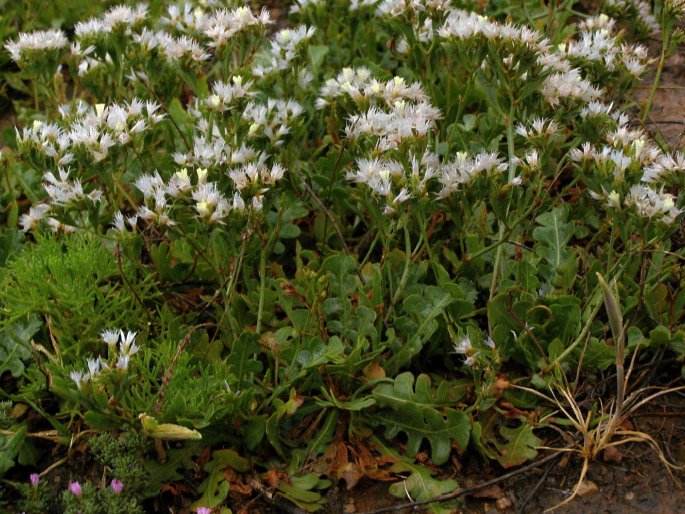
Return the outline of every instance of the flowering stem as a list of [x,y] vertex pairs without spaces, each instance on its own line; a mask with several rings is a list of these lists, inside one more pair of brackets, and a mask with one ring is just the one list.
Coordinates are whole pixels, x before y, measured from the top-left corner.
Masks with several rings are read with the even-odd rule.
[[258,310],[257,320],[256,327],[256,333],[259,334],[261,333],[261,329],[264,305],[266,281],[266,247],[263,247],[260,253],[260,266],[259,270],[260,280],[260,290]]
[[[512,98],[509,114],[507,118],[507,139],[509,166],[508,177],[508,183],[511,183],[515,175],[516,169],[516,165],[514,159],[515,154],[513,121],[514,117],[514,102]],[[500,243],[504,241],[505,235],[505,224],[500,220],[498,238],[498,245],[494,264],[489,296],[489,302],[493,298],[497,289],[497,284],[499,277],[499,273],[504,246]],[[492,337],[492,329],[491,322],[488,318],[489,333]],[[509,213],[510,201],[506,210],[507,214]]]
[[400,297],[409,277],[409,272],[411,265],[412,249],[411,244],[411,240],[408,225],[405,218],[403,225],[405,242],[405,260],[403,272],[398,285],[393,296],[384,320],[387,324],[388,319]]
[[658,87],[667,56],[669,54],[668,49],[670,45],[671,28],[671,24],[664,23],[664,11],[662,8],[662,27],[663,33],[661,54],[655,77],[650,92],[647,103],[641,117],[640,121],[644,124],[651,111],[656,91]]
[[277,225],[271,232],[270,236],[266,242],[262,247],[260,254],[260,265],[259,269],[260,281],[260,290],[256,330],[257,334],[261,333],[265,296],[266,282],[266,263],[268,255],[270,255],[277,237],[280,233],[282,221],[282,209],[280,209]]

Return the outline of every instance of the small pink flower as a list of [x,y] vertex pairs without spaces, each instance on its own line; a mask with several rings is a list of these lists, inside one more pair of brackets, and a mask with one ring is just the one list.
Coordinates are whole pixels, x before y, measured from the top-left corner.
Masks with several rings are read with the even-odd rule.
[[69,490],[74,496],[79,497],[82,495],[82,488],[79,482],[71,482],[69,485]]
[[33,487],[37,487],[40,479],[39,474],[35,473],[32,473],[29,478],[30,480],[30,482]]
[[123,490],[124,486],[123,482],[117,479],[113,479],[111,482],[110,486],[112,490],[115,494],[120,494]]
[[208,507],[200,507],[196,509],[196,514],[210,514],[212,513],[212,509]]

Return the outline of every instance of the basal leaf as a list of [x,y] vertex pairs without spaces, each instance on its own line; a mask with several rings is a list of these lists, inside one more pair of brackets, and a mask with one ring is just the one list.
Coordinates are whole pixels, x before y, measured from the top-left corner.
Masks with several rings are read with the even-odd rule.
[[570,257],[570,251],[565,247],[575,231],[573,223],[567,222],[568,210],[564,205],[549,212],[543,214],[537,217],[536,221],[540,226],[534,229],[533,236],[537,243],[535,249],[536,253],[545,259],[555,268],[559,266]]
[[387,407],[378,413],[376,421],[385,427],[385,436],[389,439],[395,438],[401,431],[407,435],[407,451],[412,456],[419,452],[422,441],[426,438],[431,448],[431,457],[434,463],[439,465],[447,461],[450,455],[453,441],[463,448],[468,444],[470,429],[470,419],[465,413],[453,409],[440,407],[451,404],[448,399],[448,390],[439,388],[440,398],[431,387],[430,378],[426,375],[419,375],[414,386],[413,374],[407,372],[398,376],[392,384],[384,383],[377,386],[372,395],[380,407]]
[[247,332],[243,332],[238,339],[234,341],[232,350],[227,359],[227,362],[233,372],[238,379],[238,388],[242,389],[250,386],[251,380],[245,377],[253,374],[259,374],[262,370],[262,363],[253,357],[260,352],[260,347],[258,343],[259,335]]
[[446,291],[436,286],[427,286],[421,294],[411,294],[404,299],[403,309],[416,324],[416,328],[412,331],[412,335],[407,342],[397,349],[395,353],[389,360],[385,368],[392,372],[396,372],[410,362],[412,358],[420,352],[424,344],[433,334],[438,326],[436,320],[453,301],[453,297]]
[[523,424],[516,428],[512,428],[504,426],[500,427],[500,434],[508,441],[504,444],[497,444],[499,452],[497,460],[503,467],[507,468],[519,465],[529,460],[533,459],[537,456],[537,452],[536,448],[542,444],[542,440],[533,434],[533,429],[531,425]]

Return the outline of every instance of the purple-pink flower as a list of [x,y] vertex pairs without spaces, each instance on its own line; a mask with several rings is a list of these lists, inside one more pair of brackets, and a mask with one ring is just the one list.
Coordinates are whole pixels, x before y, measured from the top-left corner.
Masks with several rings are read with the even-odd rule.
[[196,514],[210,514],[212,513],[212,509],[208,507],[198,507],[196,511]]
[[29,478],[30,480],[30,482],[33,487],[37,487],[39,482],[40,478],[38,473],[32,473]]
[[79,482],[71,482],[69,485],[69,490],[74,496],[79,497],[82,495],[82,488]]
[[120,494],[123,490],[124,486],[123,482],[117,479],[113,479],[111,482],[110,486],[112,490],[115,494]]

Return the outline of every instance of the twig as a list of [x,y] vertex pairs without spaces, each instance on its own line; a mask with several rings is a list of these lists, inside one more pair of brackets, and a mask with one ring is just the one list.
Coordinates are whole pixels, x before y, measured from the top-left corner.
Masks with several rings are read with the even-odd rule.
[[498,477],[473,486],[458,489],[450,493],[436,497],[436,498],[400,504],[371,511],[366,511],[360,514],[380,514],[388,512],[393,512],[405,509],[412,509],[419,506],[448,501],[503,482],[552,460],[564,453],[566,449],[560,449],[549,455],[522,467]]
[[[548,465],[544,471],[542,475],[528,495],[524,500],[516,509],[517,514],[523,514],[525,511],[525,509],[547,478],[554,465],[553,459]],[[560,455],[559,453],[554,456]]]
[[165,374],[162,379],[162,382],[158,391],[156,403],[152,411],[154,415],[158,414],[161,410],[165,392],[172,377],[177,362],[186,347],[190,342],[191,337],[195,330],[204,327],[211,326],[211,324],[206,323],[198,325],[192,327],[179,343],[176,354],[174,356]]
[[[346,243],[342,232],[331,211],[329,210],[307,182],[307,179],[301,174],[299,174],[303,185],[306,190],[317,205],[324,213],[327,219],[329,219],[343,247],[344,252],[351,257],[351,253]],[[363,284],[365,282],[358,266],[355,266],[355,270],[357,275]]]

